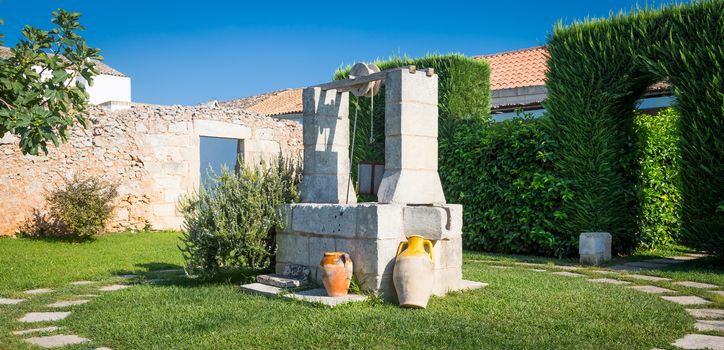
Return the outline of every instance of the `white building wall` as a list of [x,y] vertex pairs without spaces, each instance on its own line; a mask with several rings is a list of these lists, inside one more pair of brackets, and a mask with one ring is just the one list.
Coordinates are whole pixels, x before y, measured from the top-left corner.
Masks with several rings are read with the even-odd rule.
[[85,86],[90,96],[90,103],[95,105],[110,101],[131,102],[131,79],[128,77],[124,77],[112,75],[101,74],[94,77],[92,86]]

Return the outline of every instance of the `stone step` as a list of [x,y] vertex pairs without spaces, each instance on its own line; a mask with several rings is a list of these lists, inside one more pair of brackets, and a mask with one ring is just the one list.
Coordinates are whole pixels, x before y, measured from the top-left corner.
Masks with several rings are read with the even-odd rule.
[[241,286],[242,291],[252,294],[262,295],[269,297],[281,297],[309,302],[318,303],[332,307],[351,302],[357,302],[366,300],[367,296],[352,294],[340,297],[328,297],[324,288],[319,288],[291,293],[281,293],[284,289],[260,283],[249,283]]
[[294,276],[277,274],[270,274],[266,275],[258,275],[255,282],[267,285],[282,288],[296,288],[308,285],[307,279]]

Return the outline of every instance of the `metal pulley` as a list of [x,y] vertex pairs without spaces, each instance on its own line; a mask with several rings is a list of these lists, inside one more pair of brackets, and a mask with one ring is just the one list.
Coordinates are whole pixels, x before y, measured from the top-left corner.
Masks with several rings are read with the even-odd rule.
[[[350,91],[353,95],[359,97],[371,97],[377,93],[381,89],[382,82],[378,80],[354,86]],[[374,64],[356,63],[351,69],[349,75],[349,79],[355,79],[375,73],[380,72],[379,67]]]

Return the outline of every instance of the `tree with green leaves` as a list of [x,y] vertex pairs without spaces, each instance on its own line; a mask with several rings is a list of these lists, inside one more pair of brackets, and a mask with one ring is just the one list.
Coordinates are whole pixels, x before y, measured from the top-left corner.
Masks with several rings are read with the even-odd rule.
[[10,48],[10,57],[0,58],[0,136],[10,133],[16,135],[20,140],[20,147],[23,154],[37,155],[40,150],[48,154],[47,144],[50,142],[57,147],[61,142],[66,142],[68,129],[76,122],[87,128],[88,94],[85,89],[85,83],[92,85],[93,77],[98,74],[94,61],[102,59],[97,48],[88,47],[84,38],[77,33],[85,29],[79,23],[80,14],[60,9],[53,13],[52,23],[57,26],[49,31],[27,26],[22,31],[23,37],[14,48]]

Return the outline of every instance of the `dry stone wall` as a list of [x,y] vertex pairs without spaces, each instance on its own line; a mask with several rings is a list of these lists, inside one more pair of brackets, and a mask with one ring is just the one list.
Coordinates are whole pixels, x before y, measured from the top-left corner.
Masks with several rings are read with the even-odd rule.
[[179,229],[183,221],[175,208],[179,197],[197,190],[200,179],[200,136],[242,138],[244,161],[250,164],[279,154],[299,156],[302,149],[302,126],[295,122],[276,119],[229,107],[193,107],[146,105],[137,104],[126,110],[112,111],[99,107],[91,108],[89,128],[75,127],[70,133],[68,143],[56,148],[51,148],[48,155],[31,156],[21,155],[16,138],[6,135],[0,141],[0,235],[12,235],[33,213],[33,208],[44,208],[44,194],[75,174],[98,176],[120,184],[118,200],[110,230],[140,229],[148,225],[156,229]]

